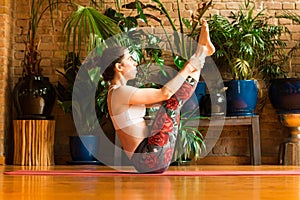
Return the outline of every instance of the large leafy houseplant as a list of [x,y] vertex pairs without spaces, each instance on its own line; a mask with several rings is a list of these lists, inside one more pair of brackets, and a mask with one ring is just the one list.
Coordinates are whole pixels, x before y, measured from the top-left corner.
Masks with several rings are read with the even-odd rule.
[[[17,84],[14,90],[15,101],[18,113],[18,117],[49,117],[50,114],[55,101],[55,90],[48,78],[42,75],[42,70],[40,66],[42,60],[42,56],[39,48],[41,41],[38,36],[40,22],[46,17],[50,17],[50,21],[54,29],[54,14],[60,4],[71,5],[74,9],[65,20],[63,30],[63,34],[66,39],[66,49],[68,54],[70,49],[81,57],[82,48],[86,46],[85,50],[91,49],[100,41],[116,33],[120,32],[118,26],[109,18],[98,12],[96,8],[98,5],[95,1],[91,0],[90,3],[91,6],[82,6],[70,0],[63,2],[56,0],[29,0],[29,16],[27,32],[22,32],[22,37],[24,37],[25,50],[24,51],[24,58],[22,62],[23,71],[23,75]],[[36,98],[40,98],[45,102],[41,103],[44,107],[34,105],[34,101]],[[90,45],[83,45],[84,42]],[[27,85],[24,91],[24,84]]]
[[267,96],[262,94],[262,98],[259,98],[259,106],[257,106],[258,98],[258,80],[267,84],[269,80],[276,76],[284,74],[284,65],[287,57],[284,50],[286,44],[282,37],[286,33],[290,31],[284,26],[271,24],[275,17],[273,16],[265,15],[264,10],[256,11],[255,4],[247,0],[243,4],[238,11],[232,12],[228,18],[217,14],[213,15],[208,22],[211,30],[211,39],[216,48],[216,51],[213,57],[217,65],[223,73],[225,79],[230,81],[224,82],[226,88],[227,104],[227,115],[252,115],[256,112],[261,112]]
[[233,11],[229,17],[224,17],[217,14],[212,16],[209,21],[209,25],[211,30],[211,38],[213,43],[216,47],[216,51],[214,55],[215,60],[218,66],[226,70],[230,73],[232,79],[237,80],[245,80],[261,77],[267,79],[284,74],[283,65],[286,60],[286,55],[284,51],[286,44],[282,38],[283,34],[290,31],[284,26],[271,24],[273,17],[264,14],[264,9],[256,13],[255,4],[252,4],[249,0],[245,0],[245,2],[235,14]]

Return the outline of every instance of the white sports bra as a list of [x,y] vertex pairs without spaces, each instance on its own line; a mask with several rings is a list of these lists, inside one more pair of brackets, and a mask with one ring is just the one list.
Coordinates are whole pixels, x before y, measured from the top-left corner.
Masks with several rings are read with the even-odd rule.
[[[138,123],[144,121],[144,117],[146,112],[146,108],[144,104],[138,105],[129,105],[128,101],[129,101],[130,96],[139,88],[137,88],[130,86],[114,86],[109,89],[109,92],[113,92],[111,94],[111,110],[110,112],[112,121],[116,130],[118,130]],[[113,108],[119,108],[123,106],[127,107],[125,111],[119,114],[113,114],[116,113],[118,112]]]

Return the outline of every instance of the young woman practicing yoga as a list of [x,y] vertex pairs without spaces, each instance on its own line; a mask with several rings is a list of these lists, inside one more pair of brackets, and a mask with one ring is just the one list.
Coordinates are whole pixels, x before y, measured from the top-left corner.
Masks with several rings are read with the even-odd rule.
[[[178,131],[178,127],[180,116],[180,110],[183,104],[190,98],[194,91],[200,76],[200,73],[205,61],[205,57],[213,54],[215,50],[213,45],[210,40],[208,25],[206,21],[202,19],[202,26],[197,48],[194,54],[176,76],[164,85],[161,89],[147,88],[138,88],[127,85],[127,81],[135,78],[137,73],[137,64],[132,58],[127,49],[123,47],[117,47],[107,48],[102,55],[102,59],[112,60],[103,73],[104,80],[110,83],[108,94],[108,104],[109,112],[123,149],[139,173],[161,173],[165,171],[170,164],[174,149]],[[161,106],[150,130],[146,125],[144,120],[146,105],[161,103]],[[114,59],[108,58],[114,55]]]

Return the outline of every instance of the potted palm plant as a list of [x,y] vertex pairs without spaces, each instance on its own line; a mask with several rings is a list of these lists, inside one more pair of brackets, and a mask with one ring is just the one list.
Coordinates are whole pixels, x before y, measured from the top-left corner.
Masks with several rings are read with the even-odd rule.
[[273,25],[268,21],[273,18],[266,16],[263,9],[255,15],[255,4],[252,4],[249,0],[245,0],[244,5],[236,13],[232,12],[228,18],[216,14],[211,17],[209,23],[211,30],[211,38],[213,43],[216,47],[216,51],[214,57],[217,65],[221,70],[229,72],[231,80],[224,83],[227,88],[226,92],[227,102],[227,115],[253,115],[257,104],[258,95],[257,78],[265,79],[284,73],[282,63],[285,62],[286,56],[283,49],[287,44],[281,39],[281,35],[289,31],[285,26]]
[[[115,21],[101,13],[100,13],[98,5],[94,1],[90,1],[90,6],[84,6],[70,2],[73,9],[72,11],[64,21],[63,28],[63,34],[65,37],[65,46],[67,54],[64,64],[64,69],[56,71],[64,78],[64,82],[58,82],[56,89],[59,104],[65,113],[72,113],[72,117],[75,123],[77,134],[69,137],[70,149],[72,160],[69,162],[73,164],[94,163],[100,163],[97,161],[100,149],[100,140],[99,131],[97,131],[99,120],[90,114],[96,108],[96,113],[102,113],[102,110],[96,106],[93,96],[89,92],[94,91],[96,83],[91,80],[91,72],[85,71],[87,69],[81,69],[81,62],[85,56],[89,54],[96,46],[103,44],[105,40],[113,35],[120,33],[121,30]],[[76,95],[80,89],[80,91],[88,92],[84,97],[77,98]],[[95,76],[100,75],[96,72],[92,72]],[[113,132],[113,130],[108,131]]]
[[28,31],[22,34],[25,47],[24,54],[24,58],[22,62],[23,72],[22,76],[17,83],[14,88],[14,100],[16,107],[18,118],[44,119],[50,117],[53,106],[55,102],[55,91],[53,85],[50,83],[49,78],[42,75],[42,70],[40,65],[42,60],[42,56],[39,50],[39,46],[41,41],[37,35],[39,24],[41,20],[45,13],[50,12],[51,21],[53,21],[53,11],[54,7],[59,2],[56,0],[29,0],[30,4],[28,24]]

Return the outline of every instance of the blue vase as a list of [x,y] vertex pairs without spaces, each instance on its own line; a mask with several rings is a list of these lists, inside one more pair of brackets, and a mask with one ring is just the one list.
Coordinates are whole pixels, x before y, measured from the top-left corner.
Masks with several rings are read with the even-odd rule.
[[255,114],[254,112],[257,104],[258,96],[258,92],[257,81],[255,80],[234,80],[230,81],[224,82],[224,86],[227,87],[226,93],[227,107],[227,115],[230,116],[251,116]]

